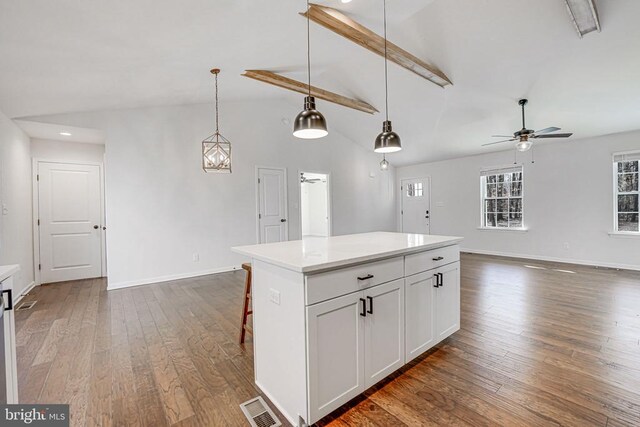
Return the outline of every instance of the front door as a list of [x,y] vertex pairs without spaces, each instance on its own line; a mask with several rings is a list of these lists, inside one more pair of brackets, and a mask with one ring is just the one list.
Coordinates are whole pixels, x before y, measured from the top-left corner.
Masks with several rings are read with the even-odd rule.
[[288,240],[286,178],[286,169],[262,168],[258,168],[258,205],[259,243],[274,243]]
[[402,228],[402,232],[409,233],[430,234],[430,191],[429,178],[417,178],[415,179],[402,179],[401,184],[402,204],[401,208]]
[[38,206],[41,282],[48,283],[98,277],[102,276],[102,207],[101,168],[97,165],[86,165],[40,162],[38,166]]

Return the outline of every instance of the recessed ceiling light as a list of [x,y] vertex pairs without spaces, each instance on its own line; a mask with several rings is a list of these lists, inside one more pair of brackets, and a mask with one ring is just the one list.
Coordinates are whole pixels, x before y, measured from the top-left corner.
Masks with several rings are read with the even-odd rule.
[[351,0],[341,0],[342,3],[347,3],[351,2]]
[[63,136],[71,136],[72,134],[68,132],[60,132],[59,134]]

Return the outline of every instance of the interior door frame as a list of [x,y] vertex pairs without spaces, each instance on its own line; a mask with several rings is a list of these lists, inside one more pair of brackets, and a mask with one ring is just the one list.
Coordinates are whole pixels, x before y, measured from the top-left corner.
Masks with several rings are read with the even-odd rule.
[[255,206],[256,212],[255,216],[256,226],[256,244],[261,244],[260,233],[260,194],[259,173],[260,169],[282,170],[284,174],[284,188],[285,210],[285,219],[287,220],[285,228],[285,241],[289,241],[289,215],[288,208],[289,210],[288,197],[288,180],[287,169],[283,167],[276,167],[260,165],[255,165],[255,176],[254,180],[255,184]]
[[310,173],[323,174],[327,176],[327,202],[328,224],[328,237],[332,237],[333,233],[332,208],[332,191],[331,186],[332,182],[331,177],[331,173],[329,172],[310,170],[303,170],[299,169],[297,175],[297,179],[296,184],[298,188],[298,198],[299,202],[298,205],[299,227],[299,235],[302,240],[303,235],[302,232],[302,189],[301,184],[298,179],[302,173]]
[[47,160],[46,158],[32,158],[32,220],[33,238],[34,280],[35,286],[41,286],[40,259],[40,228],[38,224],[39,216],[39,184],[38,180],[39,168],[39,163],[53,163],[73,165],[99,166],[100,200],[100,217],[101,227],[100,231],[101,247],[101,277],[105,277],[107,272],[106,259],[106,231],[102,228],[106,227],[105,216],[105,193],[104,162]]
[[398,228],[399,232],[403,232],[403,220],[404,216],[403,212],[404,208],[403,203],[403,199],[404,199],[402,187],[403,185],[403,181],[416,180],[427,180],[427,185],[429,197],[429,229],[428,231],[431,235],[431,220],[433,216],[432,204],[431,203],[432,199],[431,182],[431,175],[426,175],[419,177],[408,177],[400,178],[398,183],[399,199],[399,207],[398,211],[399,215]]

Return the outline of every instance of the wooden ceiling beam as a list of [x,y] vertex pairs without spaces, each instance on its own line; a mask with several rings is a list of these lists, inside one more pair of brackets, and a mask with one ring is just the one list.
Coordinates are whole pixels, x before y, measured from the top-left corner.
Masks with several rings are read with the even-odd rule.
[[[247,70],[241,75],[247,77],[285,89],[307,95],[309,92],[309,85],[305,83],[265,70]],[[330,102],[360,111],[371,114],[379,112],[376,108],[365,102],[346,97],[311,85],[311,94],[315,97]]]
[[[335,9],[317,4],[311,4],[309,8],[309,18],[314,22],[359,45],[379,55],[384,57],[384,38]],[[435,66],[420,59],[387,40],[387,56],[389,60],[442,87],[452,84],[451,80],[440,70]],[[300,15],[307,17],[307,12],[301,12]]]
[[598,14],[594,0],[565,0],[566,6],[571,18],[580,38],[589,33],[595,31],[600,32],[601,28]]

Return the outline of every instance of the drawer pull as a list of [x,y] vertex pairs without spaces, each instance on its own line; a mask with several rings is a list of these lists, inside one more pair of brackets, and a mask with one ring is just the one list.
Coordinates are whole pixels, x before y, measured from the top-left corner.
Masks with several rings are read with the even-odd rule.
[[435,258],[432,258],[433,261],[440,261],[444,259],[442,256],[439,256]]
[[373,314],[373,298],[369,296],[366,296],[367,300],[369,300],[369,308],[366,313]]
[[362,304],[362,311],[358,314],[363,317],[366,317],[366,303],[365,299],[361,298],[360,297],[360,301]]
[[356,278],[360,281],[368,280],[374,278],[374,275],[370,274],[366,275],[368,276],[358,277]]

